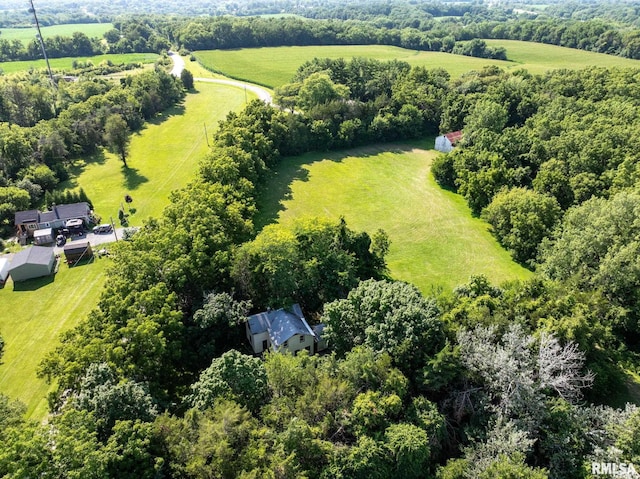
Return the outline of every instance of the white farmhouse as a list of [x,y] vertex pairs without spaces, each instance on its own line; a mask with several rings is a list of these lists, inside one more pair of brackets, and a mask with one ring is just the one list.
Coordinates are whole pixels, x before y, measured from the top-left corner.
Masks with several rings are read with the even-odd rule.
[[451,151],[456,144],[462,137],[462,131],[455,131],[438,136],[435,141],[435,150],[447,153]]
[[298,304],[294,304],[290,310],[281,309],[268,311],[249,316],[246,325],[246,334],[255,354],[259,354],[270,349],[274,351],[288,351],[295,354],[305,348],[311,355],[319,351],[317,345],[319,338],[304,318],[301,308]]

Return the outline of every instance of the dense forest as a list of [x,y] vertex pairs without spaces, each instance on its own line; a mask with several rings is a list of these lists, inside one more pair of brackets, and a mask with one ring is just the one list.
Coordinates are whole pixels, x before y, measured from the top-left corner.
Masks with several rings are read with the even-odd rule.
[[[38,374],[54,383],[47,422],[24,420],[24,406],[0,394],[0,477],[234,478],[536,478],[593,478],[591,463],[640,464],[640,411],[628,386],[640,363],[640,133],[640,73],[634,69],[558,70],[539,75],[490,67],[453,79],[443,70],[357,58],[309,60],[273,95],[277,108],[256,100],[221,122],[191,184],[171,194],[170,205],[126,240],[113,245],[112,263],[99,303],[77,327],[63,334],[58,347],[43,360]],[[495,285],[479,274],[452,290],[424,295],[412,285],[391,279],[386,263],[390,240],[384,231],[356,231],[345,222],[314,218],[256,229],[257,198],[268,186],[268,172],[286,157],[307,152],[421,138],[456,129],[464,133],[460,146],[435,160],[431,170],[438,183],[464,197],[473,213],[487,220],[500,244],[535,273],[530,280]],[[52,89],[46,77],[33,73],[0,78],[0,218],[7,226],[15,210],[37,205],[64,177],[73,156],[108,147],[126,159],[126,135],[183,98],[186,86],[159,67],[115,82],[90,75]],[[379,5],[362,10],[326,3],[335,7],[327,20],[207,18],[148,23],[148,37],[166,27],[167,39],[182,42],[200,28],[202,42],[271,40],[283,26],[299,25],[299,30],[286,32],[294,43],[322,24],[372,31]],[[250,356],[243,330],[247,314],[299,303],[311,324],[323,323],[330,351],[322,355],[268,353],[261,357]],[[587,16],[580,28],[613,18],[577,5],[556,9],[558,17]],[[443,15],[484,15],[482,5],[439,6]],[[504,28],[536,21],[508,18]],[[422,33],[419,23],[395,27]],[[461,48],[453,26],[451,49]],[[481,23],[469,20],[469,32]]]
[[[392,477],[590,477],[590,461],[632,462],[636,459],[639,410],[634,406],[618,409],[611,393],[624,394],[626,368],[634,368],[638,336],[637,269],[637,230],[640,200],[636,190],[634,71],[597,69],[555,72],[540,76],[489,68],[452,81],[444,71],[413,68],[402,62],[317,59],[302,65],[292,82],[276,92],[282,111],[256,101],[239,114],[229,114],[214,136],[214,144],[191,185],[174,193],[162,217],[150,221],[128,241],[118,243],[104,293],[96,309],[78,327],[64,334],[59,348],[42,362],[41,373],[58,384],[50,399],[53,414],[46,425],[22,420],[20,405],[2,399],[0,472],[10,478],[37,473],[46,477]],[[473,210],[487,218],[502,243],[537,272],[532,280],[497,286],[480,276],[436,297],[424,297],[414,286],[388,279],[384,258],[389,247],[385,232],[355,232],[344,221],[308,220],[255,232],[252,220],[266,172],[285,156],[322,148],[343,148],[372,141],[420,138],[441,128],[463,128],[464,145],[436,161],[436,178],[466,197]],[[321,356],[268,354],[262,359],[248,355],[242,332],[246,313],[299,302],[310,319],[324,322],[332,353]],[[131,79],[131,85],[165,75],[156,71]]]

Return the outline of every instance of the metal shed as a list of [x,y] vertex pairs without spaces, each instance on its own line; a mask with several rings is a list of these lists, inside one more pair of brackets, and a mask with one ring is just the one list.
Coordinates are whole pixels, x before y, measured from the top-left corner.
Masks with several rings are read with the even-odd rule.
[[93,252],[91,246],[89,242],[74,242],[72,243],[67,243],[64,247],[64,254],[67,262],[70,266],[74,265],[83,260],[89,259],[93,257]]
[[21,251],[14,256],[10,266],[9,273],[14,282],[18,282],[49,275],[53,272],[55,261],[54,249],[51,247],[34,246]]
[[33,236],[34,240],[34,244],[39,245],[53,243],[54,239],[53,236],[53,232],[52,228],[46,228],[35,231]]

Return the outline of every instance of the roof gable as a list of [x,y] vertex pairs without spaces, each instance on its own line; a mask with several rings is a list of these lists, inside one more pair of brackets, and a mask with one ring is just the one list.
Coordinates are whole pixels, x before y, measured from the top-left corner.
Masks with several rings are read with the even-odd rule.
[[58,220],[65,220],[88,217],[90,213],[90,209],[87,202],[79,202],[79,203],[56,205],[54,205],[53,210],[41,212],[37,210],[20,211],[15,213],[15,219],[14,223],[16,226],[21,224],[37,222],[42,223],[52,222]]
[[299,305],[295,304],[290,311],[284,309],[272,310],[253,315],[248,318],[249,328],[253,335],[267,332],[274,347],[278,348],[292,337],[298,335],[310,335],[315,337],[315,334],[306,321]]
[[83,253],[86,251],[91,251],[91,246],[89,242],[84,242],[80,243],[76,242],[68,243],[63,247],[64,254],[66,255],[70,254]]
[[14,222],[15,226],[22,224],[30,223],[34,223],[38,221],[39,214],[38,210],[28,210],[26,211],[20,211],[15,213]]
[[32,246],[32,247],[23,250],[15,255],[11,263],[11,271],[26,264],[32,264],[49,265],[50,262],[53,255],[53,248],[51,247]]
[[462,131],[454,131],[443,135],[450,141],[452,145],[456,143],[461,140],[462,136]]

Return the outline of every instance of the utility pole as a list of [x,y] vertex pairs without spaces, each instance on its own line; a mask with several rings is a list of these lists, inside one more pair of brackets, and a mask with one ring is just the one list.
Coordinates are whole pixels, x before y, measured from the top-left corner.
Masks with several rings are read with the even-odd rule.
[[47,67],[51,83],[57,89],[57,85],[54,80],[48,57],[46,51],[39,23],[34,5],[33,0],[29,0],[30,6],[29,12],[33,14],[37,30],[37,38],[39,41],[44,58],[46,62]]
[[115,239],[116,243],[118,240],[116,229],[112,216],[110,217],[111,223],[111,224],[113,231]]
[[210,147],[208,135],[206,125],[206,123],[203,123],[204,126],[205,138],[207,142],[207,146]]

